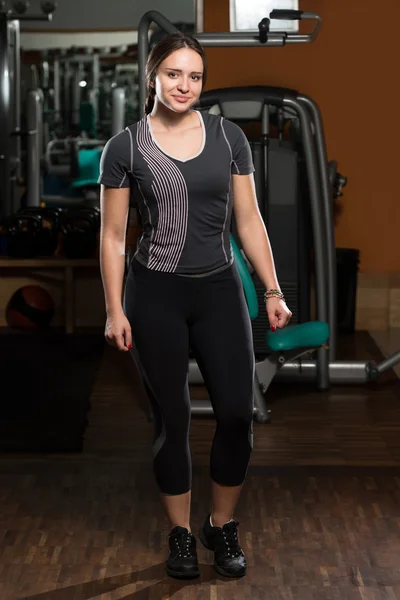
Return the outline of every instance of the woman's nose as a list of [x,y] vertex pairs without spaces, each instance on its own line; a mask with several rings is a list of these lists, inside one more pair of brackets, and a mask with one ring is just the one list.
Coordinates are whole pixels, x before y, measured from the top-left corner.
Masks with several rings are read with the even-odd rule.
[[183,78],[179,81],[178,88],[183,92],[187,92],[189,88],[188,80],[187,78]]

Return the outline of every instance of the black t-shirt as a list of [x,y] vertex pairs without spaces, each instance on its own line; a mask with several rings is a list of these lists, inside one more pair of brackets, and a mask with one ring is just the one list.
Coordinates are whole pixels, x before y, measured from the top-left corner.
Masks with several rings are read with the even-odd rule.
[[233,261],[230,239],[230,230],[232,211],[231,174],[247,175],[254,171],[251,151],[247,138],[239,126],[223,117],[197,111],[203,131],[203,145],[196,156],[183,160],[171,156],[160,147],[153,136],[150,118],[146,116],[136,123],[126,128],[107,142],[102,155],[99,183],[116,188],[131,188],[141,216],[143,232],[134,258],[150,269],[184,275],[198,275],[211,272],[230,265]]

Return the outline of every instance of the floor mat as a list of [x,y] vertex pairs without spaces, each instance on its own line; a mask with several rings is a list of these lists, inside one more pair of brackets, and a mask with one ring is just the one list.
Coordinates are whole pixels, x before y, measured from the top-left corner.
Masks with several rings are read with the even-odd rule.
[[104,336],[100,334],[80,334],[67,336],[61,333],[48,333],[44,334],[1,334],[0,339],[1,391],[0,451],[56,452],[61,451],[69,451],[78,452],[82,450],[83,437],[87,424],[87,416],[90,409],[90,397],[104,347]]

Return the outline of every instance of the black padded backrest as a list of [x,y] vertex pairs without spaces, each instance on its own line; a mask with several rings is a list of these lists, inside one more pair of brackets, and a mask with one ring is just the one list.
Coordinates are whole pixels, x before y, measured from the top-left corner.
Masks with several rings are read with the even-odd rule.
[[249,86],[247,87],[241,87],[221,88],[207,91],[202,94],[198,102],[197,107],[201,110],[207,110],[215,114],[222,114],[225,118],[235,121],[246,121],[261,120],[264,105],[267,104],[272,107],[281,108],[284,106],[284,99],[288,97],[298,97],[298,92],[289,88],[285,88],[266,86]]

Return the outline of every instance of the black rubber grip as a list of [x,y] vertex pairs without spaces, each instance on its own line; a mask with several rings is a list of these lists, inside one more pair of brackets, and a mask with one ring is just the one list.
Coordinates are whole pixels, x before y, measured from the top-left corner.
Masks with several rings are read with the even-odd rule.
[[270,14],[270,18],[272,19],[283,20],[301,20],[304,11],[276,9],[274,9]]

